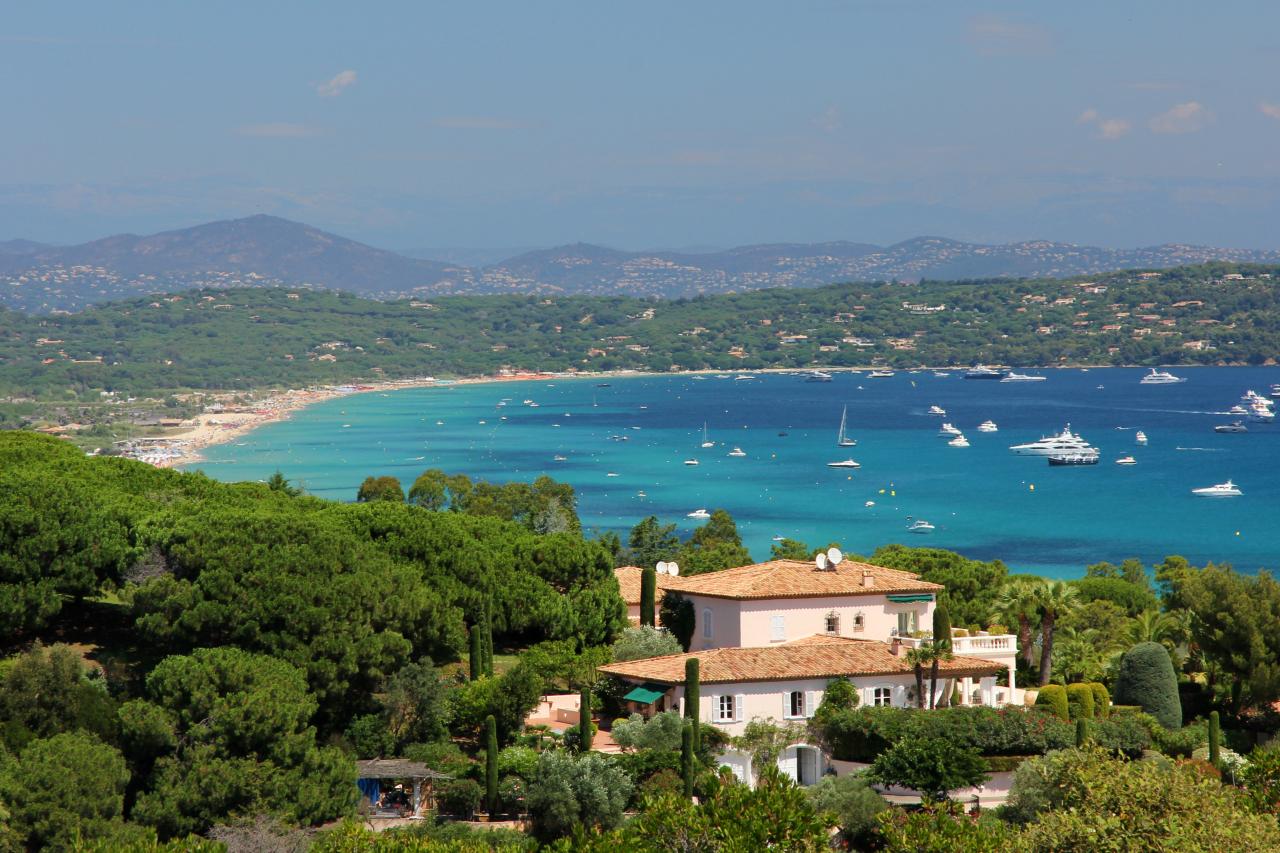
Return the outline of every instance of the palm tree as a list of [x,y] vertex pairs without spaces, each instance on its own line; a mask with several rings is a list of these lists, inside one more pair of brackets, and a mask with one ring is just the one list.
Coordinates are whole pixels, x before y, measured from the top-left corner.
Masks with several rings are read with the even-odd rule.
[[937,652],[932,641],[923,641],[919,646],[908,650],[905,660],[913,668],[916,684],[916,692],[917,708],[925,709],[924,678],[925,667],[930,665],[936,658]]
[[1039,678],[1039,685],[1043,686],[1049,683],[1052,675],[1052,652],[1057,619],[1066,613],[1074,606],[1077,593],[1076,589],[1060,581],[1041,584],[1036,593],[1036,599],[1041,618],[1041,654]]
[[[936,640],[930,644],[933,648],[930,664],[930,688],[929,705],[931,709],[938,707],[938,697],[937,686],[939,671],[939,663],[943,660],[951,660],[954,656],[949,642],[940,643]],[[943,699],[945,704],[950,695],[944,693]]]
[[1155,642],[1164,645],[1170,654],[1176,669],[1180,667],[1182,656],[1179,651],[1189,637],[1189,629],[1185,613],[1181,611],[1163,612],[1154,609],[1143,612],[1130,620],[1126,627],[1126,638],[1129,646],[1144,642]]
[[1040,584],[1038,580],[1022,576],[1015,576],[1007,580],[997,600],[998,613],[1000,620],[1017,624],[1019,651],[1027,668],[1031,666],[1034,654],[1033,621],[1038,612],[1038,601],[1036,591]]

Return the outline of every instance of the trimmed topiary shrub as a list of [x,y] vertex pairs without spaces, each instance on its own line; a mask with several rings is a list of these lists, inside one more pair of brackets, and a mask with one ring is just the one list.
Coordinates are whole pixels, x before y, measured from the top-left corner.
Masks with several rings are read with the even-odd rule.
[[1097,682],[1091,682],[1086,685],[1090,688],[1093,694],[1094,710],[1095,718],[1104,719],[1110,716],[1111,703],[1109,694],[1105,685]]
[[1094,698],[1092,690],[1088,684],[1076,683],[1066,686],[1069,717],[1073,720],[1092,720],[1095,716]]
[[1070,720],[1068,695],[1065,688],[1060,685],[1050,684],[1040,688],[1035,702],[1035,706],[1050,711],[1062,720]]
[[1137,705],[1157,719],[1167,730],[1175,730],[1182,726],[1182,712],[1176,677],[1169,654],[1163,645],[1153,642],[1145,642],[1136,645],[1122,656],[1114,692],[1114,699],[1117,704]]

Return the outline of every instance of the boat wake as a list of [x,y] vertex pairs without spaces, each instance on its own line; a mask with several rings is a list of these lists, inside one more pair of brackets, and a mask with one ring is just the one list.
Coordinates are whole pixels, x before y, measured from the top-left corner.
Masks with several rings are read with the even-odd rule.
[[1208,452],[1225,452],[1225,448],[1188,447],[1187,447],[1177,446],[1174,450],[1181,451]]

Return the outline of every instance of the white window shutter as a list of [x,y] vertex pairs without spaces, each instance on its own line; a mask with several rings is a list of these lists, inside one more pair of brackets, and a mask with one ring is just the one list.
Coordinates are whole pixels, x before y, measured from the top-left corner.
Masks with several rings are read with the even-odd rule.
[[737,694],[734,698],[734,722],[740,722],[743,718],[745,702],[745,694]]
[[782,694],[783,707],[782,712],[782,719],[787,719],[791,718],[791,708],[790,704],[791,696],[791,691],[784,691]]
[[807,691],[805,697],[805,702],[804,711],[806,717],[812,717],[815,713],[817,709],[819,701],[819,691]]

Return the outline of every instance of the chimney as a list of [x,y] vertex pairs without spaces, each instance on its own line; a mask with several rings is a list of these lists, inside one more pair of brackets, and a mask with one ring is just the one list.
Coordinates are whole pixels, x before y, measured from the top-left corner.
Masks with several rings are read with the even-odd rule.
[[875,583],[874,577],[869,569],[863,569],[862,574],[862,585],[865,587],[874,587]]
[[901,657],[901,641],[899,636],[895,635],[891,638],[890,647],[891,654],[896,657]]

